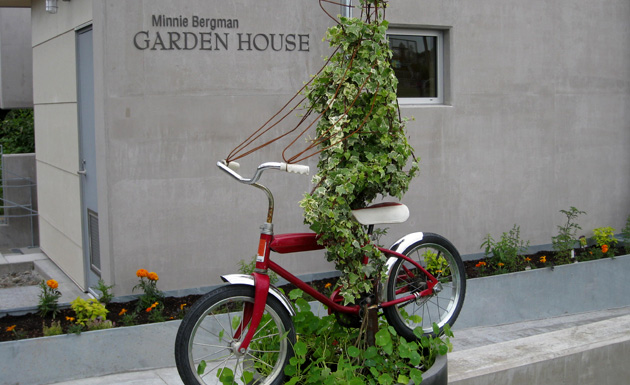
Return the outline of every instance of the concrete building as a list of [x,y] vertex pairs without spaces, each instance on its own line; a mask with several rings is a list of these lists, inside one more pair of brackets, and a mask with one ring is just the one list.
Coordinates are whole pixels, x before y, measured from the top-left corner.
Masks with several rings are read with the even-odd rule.
[[30,10],[23,8],[0,8],[0,109],[5,110],[20,108],[29,108],[33,107],[32,90],[32,61],[30,15]]
[[[100,276],[115,287],[116,294],[129,294],[136,283],[135,271],[141,267],[158,273],[163,291],[219,284],[219,275],[237,271],[237,261],[255,256],[259,224],[264,221],[265,197],[258,191],[235,183],[215,168],[215,163],[274,114],[321,66],[330,49],[320,40],[333,21],[320,10],[318,1],[234,0],[141,1],[137,0],[0,0],[0,7],[30,7],[33,57],[33,97],[35,112],[41,249],[84,289],[93,285]],[[433,231],[450,238],[463,254],[477,253],[487,232],[496,237],[516,224],[532,245],[548,244],[564,218],[558,211],[574,206],[589,213],[578,220],[588,237],[594,227],[611,226],[621,230],[630,211],[630,4],[627,0],[498,1],[397,0],[388,9],[402,113],[415,119],[408,124],[409,138],[421,160],[421,172],[405,199],[413,215],[407,223],[391,227],[386,243],[409,231]],[[309,177],[268,172],[262,181],[276,192],[276,232],[305,231],[297,203],[310,186]],[[277,262],[297,273],[325,272],[333,269],[321,254],[281,256]],[[244,159],[241,170],[250,170],[263,161],[279,161],[281,147],[270,147]]]

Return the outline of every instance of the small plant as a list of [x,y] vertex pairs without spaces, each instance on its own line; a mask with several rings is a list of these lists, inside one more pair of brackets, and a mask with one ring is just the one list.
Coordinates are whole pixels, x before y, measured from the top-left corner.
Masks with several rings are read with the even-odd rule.
[[52,321],[50,326],[46,326],[45,322],[42,325],[42,332],[44,336],[50,336],[59,335],[63,333],[63,329],[62,329],[60,321]]
[[121,316],[122,317],[120,321],[125,326],[132,326],[137,324],[137,316],[138,316],[136,312],[128,312],[128,310],[124,308],[119,312],[119,316]]
[[149,317],[148,317],[151,322],[162,322],[166,321],[166,318],[163,313],[163,305],[158,302],[155,302],[150,306],[144,310],[148,313],[149,313]]
[[157,281],[159,280],[159,276],[154,272],[149,272],[144,269],[140,269],[135,273],[140,279],[140,283],[133,288],[133,292],[137,289],[141,289],[143,293],[140,297],[136,309],[139,312],[152,306],[156,302],[162,303],[164,299],[164,293],[157,288]]
[[84,329],[83,325],[78,324],[74,323],[69,326],[67,330],[68,334],[71,334],[80,335],[81,333]]
[[428,272],[435,276],[450,276],[450,268],[447,261],[443,256],[439,256],[435,251],[428,249],[422,254],[426,262]]
[[[248,262],[241,260],[238,263],[238,270],[241,274],[250,275],[254,271],[256,263],[256,256],[254,256],[253,259]],[[272,285],[278,282],[279,279],[277,274],[272,271],[268,272],[270,283]]]
[[100,298],[99,296],[99,301],[104,304],[107,305],[111,302],[114,296],[111,290],[114,286],[115,285],[106,285],[104,281],[105,280],[99,279],[98,283],[95,289],[101,293]]
[[73,301],[71,303],[71,307],[76,315],[76,323],[80,325],[85,326],[88,321],[92,321],[100,317],[104,319],[108,312],[104,305],[97,300],[93,298],[86,300],[78,297]]
[[485,255],[487,259],[491,254],[493,258],[497,263],[504,263],[504,268],[509,271],[513,271],[516,269],[518,262],[518,255],[526,250],[529,246],[529,241],[526,242],[520,239],[520,228],[515,224],[511,230],[502,234],[500,241],[495,241],[490,234],[487,235],[484,242],[482,243],[481,248],[485,248]]
[[546,266],[548,264],[547,257],[544,255],[539,258],[539,263],[544,265]]
[[552,237],[552,248],[557,251],[559,257],[564,258],[568,258],[572,249],[573,249],[575,245],[577,233],[581,228],[578,224],[574,222],[577,217],[586,213],[572,206],[569,210],[560,210],[560,212],[566,216],[567,220],[563,226],[557,226],[558,230],[558,235]]
[[100,316],[92,320],[87,321],[85,325],[88,331],[99,330],[109,329],[114,327],[113,321],[105,319],[104,318]]
[[24,332],[17,329],[17,325],[12,325],[5,328],[5,331],[9,333],[13,333],[14,338],[17,340],[25,338],[26,336]]
[[595,240],[598,247],[601,247],[605,245],[609,247],[613,248],[618,242],[614,235],[615,233],[615,229],[611,227],[601,227],[593,230]]
[[40,317],[46,317],[49,313],[52,314],[52,318],[55,318],[59,311],[58,305],[58,301],[62,294],[58,290],[58,282],[52,278],[51,280],[45,281],[42,280],[39,285],[41,289],[41,293],[39,295],[39,301],[38,308]]
[[182,303],[181,305],[180,303],[179,309],[176,316],[177,316],[178,319],[183,319],[186,313],[189,308],[188,308],[186,303]]

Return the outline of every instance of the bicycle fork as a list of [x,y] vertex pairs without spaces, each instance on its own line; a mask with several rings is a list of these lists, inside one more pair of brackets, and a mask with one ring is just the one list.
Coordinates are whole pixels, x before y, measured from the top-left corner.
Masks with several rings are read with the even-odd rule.
[[254,304],[245,304],[243,319],[234,336],[234,340],[238,340],[249,323],[249,328],[238,349],[239,353],[244,354],[246,351],[262,319],[266,305],[270,284],[268,273],[268,264],[270,252],[270,246],[273,236],[273,225],[270,223],[265,223],[261,228],[261,233],[256,260],[256,266],[255,270],[252,274],[254,278],[254,286],[255,290],[254,299]]

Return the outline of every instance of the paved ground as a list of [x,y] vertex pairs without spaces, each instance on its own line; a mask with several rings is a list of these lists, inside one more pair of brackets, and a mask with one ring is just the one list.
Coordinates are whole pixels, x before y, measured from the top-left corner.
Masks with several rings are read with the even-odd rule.
[[[0,267],[5,266],[28,263],[32,263],[35,269],[42,278],[47,279],[55,279],[59,284],[59,289],[62,295],[58,303],[68,303],[75,299],[79,296],[86,299],[90,297],[87,294],[81,291],[74,282],[67,277],[64,273],[37,248],[21,248],[23,249],[2,250],[0,253]],[[4,315],[4,311],[11,309],[13,311],[21,309],[30,309],[38,305],[40,290],[38,286],[25,286],[23,287],[17,287],[0,289],[0,317]]]

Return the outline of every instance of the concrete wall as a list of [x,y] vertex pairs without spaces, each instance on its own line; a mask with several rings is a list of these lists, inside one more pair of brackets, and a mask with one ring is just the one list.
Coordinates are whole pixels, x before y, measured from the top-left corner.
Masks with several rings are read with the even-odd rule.
[[79,166],[77,108],[75,28],[91,20],[92,16],[92,5],[91,1],[66,2],[58,1],[58,14],[45,13],[45,1],[33,1],[32,10],[32,25],[35,131],[39,203],[40,246],[42,250],[80,286],[84,285],[84,276],[82,246],[80,191],[80,179],[76,172]]
[[520,1],[488,0],[466,2],[447,0],[401,0],[392,3],[387,16],[393,24],[445,28],[448,48],[447,106],[403,107],[403,115],[416,117],[408,126],[410,139],[422,161],[420,176],[415,179],[405,199],[411,209],[411,220],[401,227],[402,232],[418,229],[438,232],[452,240],[462,254],[478,252],[484,236],[489,232],[496,238],[516,224],[521,227],[521,236],[535,244],[548,244],[566,219],[559,211],[574,206],[588,214],[578,219],[584,234],[591,237],[593,227],[611,226],[620,231],[630,213],[630,37],[630,2],[621,0]]
[[[42,249],[80,284],[83,280],[77,135],[75,28],[94,20],[95,91],[101,259],[105,281],[116,284],[116,295],[128,294],[136,282],[135,271],[141,267],[160,273],[160,288],[170,290],[218,284],[220,274],[236,271],[236,261],[254,256],[259,223],[265,220],[265,196],[257,190],[236,184],[215,167],[215,163],[269,118],[320,67],[329,48],[320,40],[330,22],[314,0],[287,1],[128,1],[60,2],[57,15],[46,14],[43,1],[33,1],[34,87]],[[574,206],[589,213],[579,220],[587,236],[593,227],[612,226],[620,230],[630,212],[630,43],[630,4],[622,0],[533,2],[486,0],[466,3],[449,0],[402,0],[392,3],[387,16],[395,26],[444,28],[447,51],[446,105],[403,107],[403,115],[416,117],[409,125],[409,136],[423,168],[405,199],[413,214],[407,224],[392,226],[386,243],[409,231],[432,231],[448,236],[463,254],[478,252],[483,238],[489,232],[496,236],[518,223],[523,237],[535,244],[548,244],[563,218],[559,211]],[[304,231],[298,202],[311,183],[303,176],[267,173],[263,181],[276,191],[276,232]],[[238,38],[258,35],[285,34],[308,35],[308,50],[248,50]],[[332,270],[321,254],[279,257],[280,264],[299,273]],[[279,147],[272,147],[244,159],[242,170],[250,170],[262,161],[279,160]],[[238,29],[193,26],[193,17],[238,19]],[[153,17],[188,18],[188,26],[158,26]],[[186,42],[184,32],[197,35],[196,45]],[[225,38],[227,47],[214,36]]]
[[33,106],[32,87],[32,62],[30,16],[30,8],[0,8],[0,108],[4,109],[23,108],[29,108]]
[[[99,174],[99,216],[101,222],[101,254],[105,256],[104,269],[115,280],[117,293],[129,293],[137,281],[135,271],[142,267],[159,273],[161,288],[172,290],[220,283],[219,274],[237,271],[237,262],[242,259],[249,261],[257,251],[259,225],[265,221],[267,199],[259,190],[236,183],[218,170],[214,164],[281,107],[323,63],[322,57],[329,51],[320,40],[330,22],[319,9],[317,2],[302,1],[291,4],[278,0],[260,2],[244,1],[227,2],[199,0],[176,3],[170,1],[136,2],[103,1],[95,3],[94,20],[97,123],[97,143],[102,143]],[[276,231],[305,230],[297,203],[310,185],[309,177],[269,172],[263,179],[276,193]],[[238,39],[249,39],[250,32],[253,40],[260,34],[286,34],[304,35],[309,45],[302,47],[292,44],[277,52],[270,49],[259,51]],[[212,41],[212,49],[201,49],[201,43],[194,49],[170,49],[169,33],[218,33],[228,44]],[[302,273],[332,270],[320,253],[314,258],[306,255],[280,258],[280,262],[289,269]],[[239,29],[193,27],[194,16],[205,18],[238,19]],[[278,147],[258,153],[242,163],[246,174],[263,161],[279,160]],[[154,26],[153,17],[187,17],[190,26],[181,28]],[[265,38],[258,39],[258,48],[264,48]],[[164,41],[164,46],[156,42],[158,32]],[[149,39],[149,49],[138,49],[146,46],[144,39]]]

